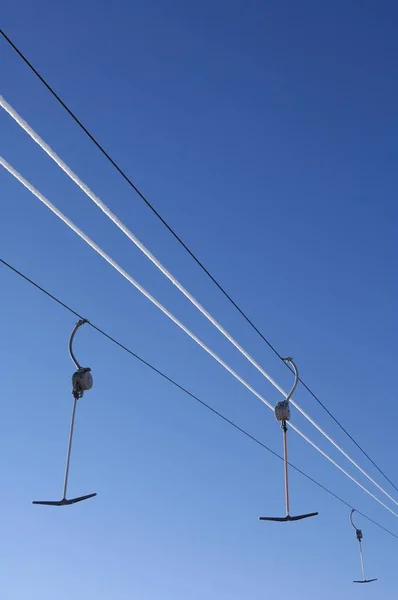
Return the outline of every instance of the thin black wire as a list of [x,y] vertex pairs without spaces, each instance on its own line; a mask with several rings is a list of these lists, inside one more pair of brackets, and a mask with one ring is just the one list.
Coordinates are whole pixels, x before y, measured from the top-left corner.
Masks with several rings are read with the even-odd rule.
[[[223,287],[191,250],[180,237],[121,168],[104,148],[83,124],[75,114],[61,98],[22,52],[13,42],[4,31],[0,29],[0,33],[6,41],[14,50],[67,112],[124,179],[139,196],[174,237],[218,288],[234,307],[288,369],[292,371],[291,365],[283,361],[283,357],[261,331],[232,298]],[[319,398],[300,377],[299,380],[303,386],[339,427],[397,492],[398,488],[333,414]]]
[[[255,437],[218,411],[206,403],[183,386],[157,368],[90,321],[87,319],[87,324],[113,343],[115,344],[173,385],[180,390],[231,426],[271,454],[283,462],[284,458]],[[80,319],[85,318],[65,303],[0,257],[0,263],[1,263],[61,306]],[[309,475],[288,461],[290,467],[333,497],[350,509],[354,508],[351,504],[346,501]],[[375,525],[398,540],[398,535],[397,535],[377,522],[367,515],[356,509],[356,512]]]

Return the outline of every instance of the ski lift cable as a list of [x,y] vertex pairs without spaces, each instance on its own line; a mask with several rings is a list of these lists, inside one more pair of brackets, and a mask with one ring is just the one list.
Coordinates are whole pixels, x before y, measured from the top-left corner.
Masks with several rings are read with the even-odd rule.
[[[122,222],[109,208],[73,171],[19,114],[15,110],[0,94],[0,105],[15,121],[40,147],[105,214],[177,288],[223,335],[285,398],[288,394],[232,336],[190,293]],[[381,486],[320,426],[313,419],[295,400],[291,399],[290,403],[356,468],[389,499],[398,506],[398,502]]]
[[[225,289],[162,216],[110,155],[85,126],[22,52],[4,31],[0,29],[0,34],[28,67],[87,136],[128,184],[137,194],[174,237],[185,250],[228,300],[246,321],[268,346],[282,362],[283,358],[273,345],[254,323],[232,298]],[[363,448],[333,414],[304,381],[301,377],[299,381],[322,408],[333,420],[338,426],[390,484],[398,492],[398,488]],[[290,364],[284,363],[287,367],[291,370]]]
[[[270,448],[257,438],[231,420],[195,395],[182,385],[146,360],[91,321],[87,320],[87,324],[101,335],[147,367],[153,372],[158,375],[215,415],[251,440],[275,457],[282,461],[285,459],[282,456]],[[41,292],[60,306],[78,318],[83,319],[82,315],[18,269],[0,257],[0,263],[22,279]],[[291,468],[323,490],[348,508],[352,509],[354,507],[348,502],[289,461],[288,463]],[[357,513],[376,526],[398,540],[398,535],[382,525],[366,514],[356,509]]]
[[[93,249],[122,275],[147,298],[187,334],[192,339],[200,346],[264,404],[274,412],[274,407],[260,394],[192,332],[155,298],[121,267],[67,217],[46,198],[2,157],[0,155],[0,164],[35,196],[67,225]],[[339,465],[296,427],[291,424],[292,429],[308,442],[330,462],[364,491],[392,514],[398,518],[398,515]]]

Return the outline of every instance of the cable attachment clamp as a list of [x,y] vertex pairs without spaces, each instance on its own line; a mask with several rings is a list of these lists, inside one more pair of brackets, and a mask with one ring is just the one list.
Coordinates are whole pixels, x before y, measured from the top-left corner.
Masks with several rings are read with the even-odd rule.
[[276,419],[282,422],[282,427],[286,425],[286,421],[290,421],[290,404],[288,400],[284,400],[277,403],[274,410]]
[[88,366],[87,368],[81,368],[74,373],[72,377],[72,393],[75,399],[79,399],[83,397],[84,392],[90,390],[93,385],[93,378],[91,374],[91,370]]

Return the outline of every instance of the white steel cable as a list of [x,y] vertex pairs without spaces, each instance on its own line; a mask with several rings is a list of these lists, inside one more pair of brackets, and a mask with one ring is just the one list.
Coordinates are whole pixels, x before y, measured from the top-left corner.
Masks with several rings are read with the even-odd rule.
[[[272,377],[223,327],[190,293],[122,222],[109,208],[74,172],[16,111],[4,98],[0,95],[0,105],[16,122],[41,148],[104,213],[179,290],[229,341],[283,396],[287,397],[287,393]],[[398,502],[379,484],[346,452],[342,448],[334,439],[315,422],[312,418],[294,399],[290,399],[290,403],[353,465],[374,485],[387,497],[398,506]]]
[[[260,394],[192,332],[157,300],[93,241],[31,184],[0,155],[0,164],[70,228],[94,250],[158,308],[186,333],[191,338],[262,402],[273,411],[273,406]],[[364,491],[392,514],[398,518],[398,513],[396,513],[346,471],[328,455],[322,450],[294,425],[290,424],[291,428],[326,458],[330,462]]]

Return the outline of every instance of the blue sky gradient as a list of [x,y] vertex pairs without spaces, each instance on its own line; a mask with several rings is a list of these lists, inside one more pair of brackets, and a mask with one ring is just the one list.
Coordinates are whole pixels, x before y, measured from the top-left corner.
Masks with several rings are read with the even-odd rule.
[[[241,1],[163,2],[159,0],[51,3],[23,1],[4,5],[0,24],[281,353],[293,355],[305,380],[398,486],[395,394],[397,353],[397,114],[398,10],[394,2]],[[355,588],[351,582],[361,575],[357,546],[346,508],[296,473],[291,474],[292,512],[320,511],[316,520],[286,525],[258,523],[258,515],[284,512],[282,464],[91,329],[83,327],[76,341],[78,355],[93,371],[94,387],[79,404],[70,478],[71,495],[99,492],[94,500],[61,510],[31,506],[32,499],[57,498],[61,493],[71,403],[70,380],[73,370],[66,344],[76,319],[2,266],[0,270],[0,345],[3,409],[0,463],[2,477],[1,596],[8,600],[66,600],[71,598],[173,600],[272,598],[281,593],[295,600],[393,598],[398,541],[363,519],[366,574],[380,578],[373,586]],[[282,451],[280,430],[272,414],[4,171],[0,170],[1,256],[278,452]],[[291,383],[290,374],[72,121],[6,43],[0,39],[0,92],[187,288],[286,389]],[[173,287],[3,111],[0,115],[0,153],[273,404],[281,398],[276,391]],[[291,431],[290,460],[398,535],[396,520]],[[302,387],[295,398],[369,473],[394,492]],[[293,421],[352,473],[350,465],[294,410]]]

